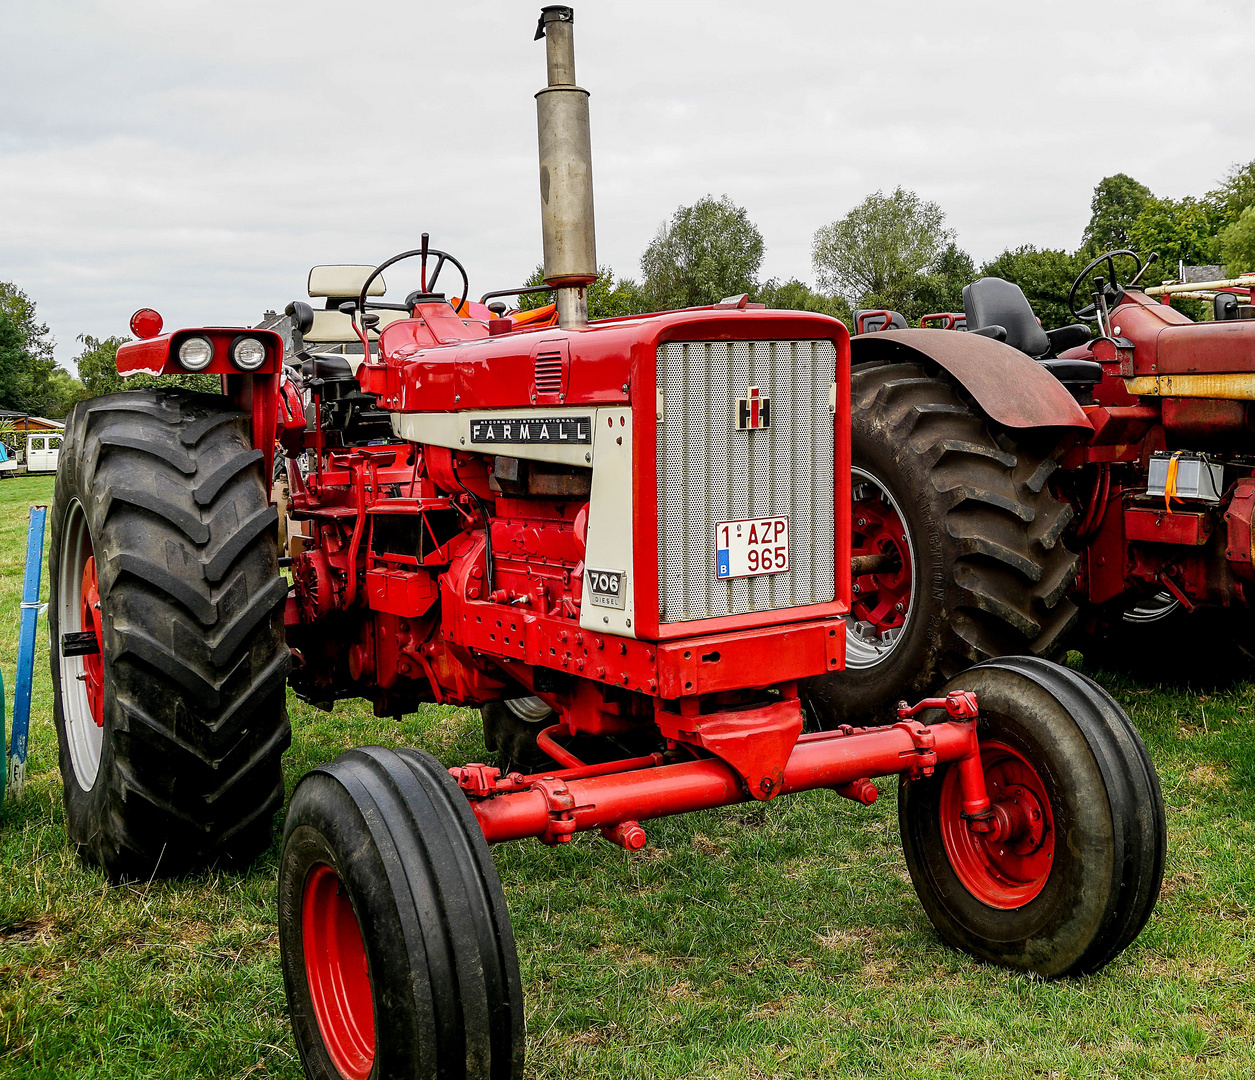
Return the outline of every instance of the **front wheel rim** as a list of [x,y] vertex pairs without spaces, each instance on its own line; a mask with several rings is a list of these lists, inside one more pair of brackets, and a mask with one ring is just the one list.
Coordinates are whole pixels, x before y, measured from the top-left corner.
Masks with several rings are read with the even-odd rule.
[[362,934],[352,904],[336,871],[328,864],[318,864],[307,875],[302,898],[302,928],[305,969],[313,1009],[322,1039],[333,1065],[345,1080],[366,1080],[373,1067],[375,1052],[375,1023],[368,965]]
[[847,617],[846,670],[870,669],[885,661],[902,640],[908,628],[914,602],[914,581],[915,551],[901,508],[886,485],[865,469],[855,466],[851,470],[853,503],[851,557],[884,556],[887,564],[871,572],[852,575],[852,595],[851,614]]
[[987,792],[1003,833],[1010,835],[1004,840],[973,832],[962,817],[963,798],[958,767],[949,768],[942,783],[939,811],[943,846],[954,872],[964,887],[980,902],[995,909],[1010,910],[1021,908],[1037,897],[1047,885],[1053,865],[1055,830],[1050,799],[1038,772],[1020,752],[1001,742],[980,742],[980,754]]
[[94,631],[99,651],[95,656],[65,656],[59,640],[51,643],[58,652],[62,716],[71,764],[76,781],[84,791],[91,791],[98,774],[104,741],[104,686],[102,624],[96,564],[92,542],[83,506],[75,499],[66,512],[58,569],[58,594],[57,599],[58,633]]

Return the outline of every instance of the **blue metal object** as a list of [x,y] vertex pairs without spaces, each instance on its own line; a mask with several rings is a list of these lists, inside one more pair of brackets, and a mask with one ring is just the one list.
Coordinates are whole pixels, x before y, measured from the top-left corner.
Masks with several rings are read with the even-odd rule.
[[25,783],[30,711],[35,652],[37,619],[40,608],[39,600],[43,561],[43,548],[47,506],[32,506],[30,514],[15,686],[12,733],[8,759],[8,784],[12,798],[20,795]]
[[[0,752],[5,751],[7,746],[7,734],[5,708],[5,691],[2,671],[0,671]],[[0,805],[3,804],[6,786],[7,768],[0,768]]]

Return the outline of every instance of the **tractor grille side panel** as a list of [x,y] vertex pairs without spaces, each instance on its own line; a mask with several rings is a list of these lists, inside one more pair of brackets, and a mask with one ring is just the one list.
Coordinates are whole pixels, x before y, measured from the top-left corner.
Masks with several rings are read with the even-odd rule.
[[[828,405],[836,364],[834,343],[818,341],[670,342],[658,347],[657,384],[663,395],[664,420],[658,426],[657,444],[659,595],[660,624],[675,623],[832,602],[835,598],[834,423]],[[714,527],[718,521],[775,516],[789,517],[790,571],[722,582],[716,578]],[[737,401],[754,385],[770,400],[771,427],[754,431],[737,429]]]

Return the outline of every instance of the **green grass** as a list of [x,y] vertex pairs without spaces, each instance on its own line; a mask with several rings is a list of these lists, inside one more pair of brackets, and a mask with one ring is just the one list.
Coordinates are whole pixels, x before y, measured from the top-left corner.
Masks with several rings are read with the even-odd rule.
[[[820,792],[653,823],[648,848],[633,857],[589,835],[556,852],[527,841],[496,849],[517,935],[527,1008],[529,1074],[540,1077],[1097,1077],[1249,1077],[1255,1073],[1255,698],[1249,685],[1205,697],[1107,680],[1151,746],[1167,797],[1170,849],[1166,884],[1156,913],[1138,941],[1097,977],[1049,983],[979,964],[943,946],[922,913],[902,865],[892,784],[872,809]],[[298,1077],[301,1073],[287,1026],[275,928],[276,844],[251,871],[113,888],[78,860],[67,843],[51,717],[46,630],[41,620],[27,796],[0,812],[0,1077]],[[291,700],[295,744],[285,761],[289,788],[307,768],[354,744],[417,745],[453,762],[483,756],[475,713],[432,708],[401,723],[373,719],[361,704],[322,714]],[[51,499],[50,479],[0,481],[0,662],[11,694],[28,504]]]

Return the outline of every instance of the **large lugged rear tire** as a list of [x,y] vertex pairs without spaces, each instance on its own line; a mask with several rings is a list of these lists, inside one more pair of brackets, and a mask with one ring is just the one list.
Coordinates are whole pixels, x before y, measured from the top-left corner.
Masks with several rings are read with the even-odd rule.
[[522,1077],[525,1044],[521,982],[508,910],[486,841],[464,795],[437,760],[417,750],[355,749],[304,777],[294,793],[285,826],[279,878],[279,933],[285,986],[296,1045],[310,1080],[414,1080],[439,1076],[453,1080],[517,1080]]
[[285,704],[289,652],[285,644],[282,609],[288,586],[278,572],[274,514],[260,470],[261,453],[251,448],[248,417],[221,398],[171,388],[112,394],[78,405],[67,422],[52,506],[49,614],[54,707],[69,833],[82,855],[116,878],[174,874],[216,863],[244,865],[269,844],[284,792],[279,759],[291,740]]
[[1076,617],[1076,607],[1065,595],[1076,573],[1077,558],[1060,539],[1073,514],[1070,506],[1054,498],[1045,484],[1056,465],[1052,459],[997,436],[948,379],[913,364],[869,364],[852,373],[852,463],[854,475],[853,555],[875,557],[881,565],[854,576],[854,612],[850,620],[845,670],[807,683],[806,694],[821,725],[885,720],[896,700],[928,695],[938,683],[977,661],[1009,654],[1056,655]]
[[1149,919],[1161,887],[1166,847],[1165,809],[1156,774],[1145,747],[1126,715],[1108,694],[1086,677],[1034,657],[1011,657],[985,662],[950,681],[945,688],[975,691],[980,708],[978,731],[987,788],[992,801],[1021,822],[1017,834],[1005,842],[972,833],[960,817],[962,806],[957,766],[943,768],[930,778],[904,782],[899,796],[899,822],[907,868],[927,914],[945,941],[987,961],[1049,977],[1088,973],[1101,968],[1131,943]]

